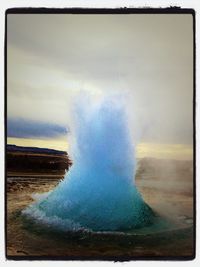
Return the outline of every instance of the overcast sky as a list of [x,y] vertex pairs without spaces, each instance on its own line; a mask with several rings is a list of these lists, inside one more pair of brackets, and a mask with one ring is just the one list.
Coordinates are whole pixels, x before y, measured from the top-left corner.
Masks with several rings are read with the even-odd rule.
[[53,126],[70,127],[70,106],[79,91],[91,92],[94,96],[101,92],[108,94],[112,92],[124,92],[131,119],[131,126],[136,137],[140,142],[192,144],[192,108],[193,86],[193,46],[192,15],[98,15],[35,15],[17,15],[9,14],[8,19],[8,86],[7,90],[8,96],[8,116],[11,121],[15,120],[32,121],[37,124],[43,122]]

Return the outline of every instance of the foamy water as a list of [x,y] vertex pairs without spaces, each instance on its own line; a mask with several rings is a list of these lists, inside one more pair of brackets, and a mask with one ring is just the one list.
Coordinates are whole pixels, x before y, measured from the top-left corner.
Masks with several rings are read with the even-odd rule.
[[128,127],[128,123],[124,107],[111,99],[105,99],[100,104],[91,107],[89,103],[82,103],[76,110],[74,115],[75,119],[73,136],[75,141],[73,144],[73,165],[69,172],[65,174],[65,179],[59,183],[57,187],[50,193],[40,198],[32,205],[22,212],[38,222],[50,226],[67,231],[85,229],[95,231],[116,231],[136,228],[145,226],[151,223],[153,217],[153,213],[149,207],[145,204],[135,185],[134,179],[136,162],[134,154],[134,149]]

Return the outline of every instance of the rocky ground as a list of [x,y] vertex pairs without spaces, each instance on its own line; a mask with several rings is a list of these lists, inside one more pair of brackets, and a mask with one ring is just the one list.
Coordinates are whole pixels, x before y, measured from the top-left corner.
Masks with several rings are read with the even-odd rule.
[[68,259],[103,259],[126,260],[134,258],[157,258],[176,257],[181,258],[185,257],[190,258],[194,255],[193,246],[193,173],[192,162],[188,161],[171,161],[151,159],[142,159],[138,162],[136,176],[136,184],[144,199],[161,217],[171,222],[171,227],[168,229],[162,227],[157,231],[150,229],[141,229],[135,232],[123,233],[65,233],[53,232],[24,219],[20,212],[33,201],[33,194],[38,193],[47,192],[55,187],[63,176],[63,174],[52,172],[44,174],[33,172],[8,172],[7,185],[7,257],[36,257],[40,256],[50,258],[58,257]]

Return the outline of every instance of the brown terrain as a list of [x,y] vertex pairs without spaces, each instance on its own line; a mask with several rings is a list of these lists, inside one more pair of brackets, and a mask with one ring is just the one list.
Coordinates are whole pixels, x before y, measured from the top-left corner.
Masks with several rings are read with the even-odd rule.
[[7,216],[6,231],[7,237],[6,252],[8,258],[17,259],[35,259],[39,257],[55,259],[82,259],[123,260],[138,259],[142,258],[149,259],[153,258],[158,259],[162,258],[175,259],[190,259],[194,257],[193,222],[193,165],[192,161],[163,160],[159,159],[147,158],[138,160],[136,176],[136,184],[144,199],[155,212],[169,223],[170,227],[166,229],[166,226],[152,227],[127,233],[64,233],[54,232],[24,219],[20,212],[26,207],[33,202],[33,194],[47,192],[55,187],[64,176],[65,172],[68,170],[72,163],[69,159],[67,153],[40,149],[35,151],[34,149],[26,150],[11,147],[7,149],[7,194]]

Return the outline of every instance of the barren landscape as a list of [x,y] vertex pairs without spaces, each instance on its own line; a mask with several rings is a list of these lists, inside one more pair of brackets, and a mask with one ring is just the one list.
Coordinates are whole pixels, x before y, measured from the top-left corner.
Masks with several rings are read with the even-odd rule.
[[[56,258],[63,257],[69,259],[117,259],[121,260],[135,258],[168,257],[189,258],[193,256],[193,172],[192,161],[185,161],[165,160],[149,158],[139,159],[137,165],[136,182],[137,186],[145,201],[164,221],[158,226],[145,228],[127,232],[110,232],[94,233],[68,232],[66,233],[53,231],[26,219],[22,216],[21,211],[34,201],[33,198],[34,194],[47,192],[54,188],[64,176],[64,171],[71,163],[66,154],[59,155],[37,154],[31,154],[26,152],[26,161],[24,158],[24,152],[20,152],[21,158],[17,152],[12,152],[12,157],[18,157],[18,163],[22,158],[22,163],[26,162],[26,166],[28,166],[28,160],[32,161],[36,159],[42,164],[46,164],[46,169],[42,171],[24,168],[24,171],[14,168],[7,168],[7,258],[32,257]],[[60,164],[55,165],[59,158]]]

